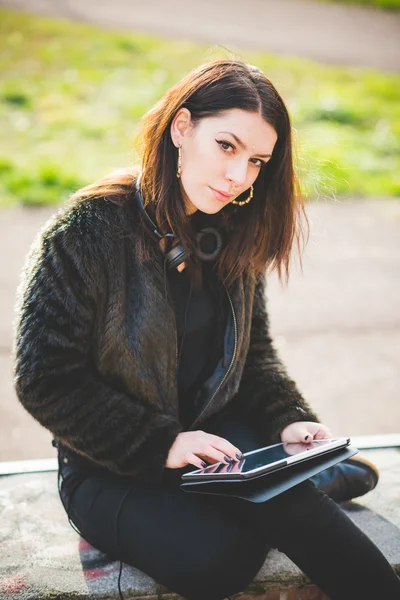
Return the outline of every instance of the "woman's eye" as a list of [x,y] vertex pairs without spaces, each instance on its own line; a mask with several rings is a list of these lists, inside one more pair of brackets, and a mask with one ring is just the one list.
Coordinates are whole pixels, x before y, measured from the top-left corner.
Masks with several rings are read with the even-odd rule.
[[234,149],[234,147],[231,143],[223,141],[220,141],[216,140],[219,145],[221,146],[224,151],[226,151],[230,148]]
[[255,165],[260,168],[266,163],[260,159],[255,159],[255,160],[259,164],[256,164],[256,162],[254,162]]
[[[228,151],[231,147],[233,151],[236,148],[229,142],[216,140],[217,142],[221,147],[224,152],[228,152]],[[254,159],[253,164],[259,168],[260,168],[266,163],[260,159]]]

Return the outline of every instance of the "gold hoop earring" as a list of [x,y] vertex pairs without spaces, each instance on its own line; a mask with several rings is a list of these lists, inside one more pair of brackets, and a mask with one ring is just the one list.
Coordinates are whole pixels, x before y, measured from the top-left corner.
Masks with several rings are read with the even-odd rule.
[[235,204],[241,206],[242,206],[249,203],[253,197],[254,189],[252,184],[250,188],[250,193],[248,197],[243,201],[233,201],[230,203]]
[[181,146],[178,146],[178,168],[176,174],[177,178],[179,179],[181,176],[182,169],[181,160]]

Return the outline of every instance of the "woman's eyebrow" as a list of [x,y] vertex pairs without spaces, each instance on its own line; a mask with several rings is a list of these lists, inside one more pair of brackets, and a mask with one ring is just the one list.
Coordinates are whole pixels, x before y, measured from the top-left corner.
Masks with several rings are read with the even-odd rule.
[[[235,140],[242,148],[246,150],[247,148],[245,144],[233,133],[228,131],[222,131],[218,133],[226,133],[232,136]],[[256,152],[257,156],[268,158],[271,157],[271,154],[262,154],[257,153]]]

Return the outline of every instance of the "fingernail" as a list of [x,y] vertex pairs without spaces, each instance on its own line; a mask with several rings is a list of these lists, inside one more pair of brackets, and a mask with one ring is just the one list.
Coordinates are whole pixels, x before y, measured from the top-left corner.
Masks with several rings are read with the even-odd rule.
[[305,440],[306,440],[311,436],[307,435],[305,436]]
[[226,456],[224,456],[225,461],[227,461],[229,463],[233,462],[234,460],[233,458]]
[[236,453],[236,458],[237,456],[238,460],[242,460],[244,458],[243,455],[243,454]]
[[204,468],[208,467],[207,466],[207,463],[203,461],[201,463]]

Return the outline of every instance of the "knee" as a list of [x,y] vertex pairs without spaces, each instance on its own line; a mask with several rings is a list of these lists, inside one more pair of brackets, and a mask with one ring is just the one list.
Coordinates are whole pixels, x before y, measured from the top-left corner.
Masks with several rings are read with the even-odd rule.
[[337,507],[336,503],[320,489],[310,480],[307,480],[292,489],[294,494],[290,501],[291,509],[291,514],[299,521],[304,523],[310,518],[314,518],[316,514],[323,515],[332,513]]
[[268,522],[267,520],[269,535],[268,540],[271,545],[279,549],[279,542],[288,535],[293,536],[297,536],[305,534],[308,536],[309,532],[314,529],[317,523],[320,530],[331,522],[338,510],[337,505],[323,492],[314,485],[311,481],[307,480],[275,498],[269,501]]
[[254,534],[240,535],[237,539],[221,540],[208,548],[206,552],[187,568],[186,588],[183,594],[189,600],[221,600],[231,595],[242,591],[252,582],[262,566],[270,548]]

